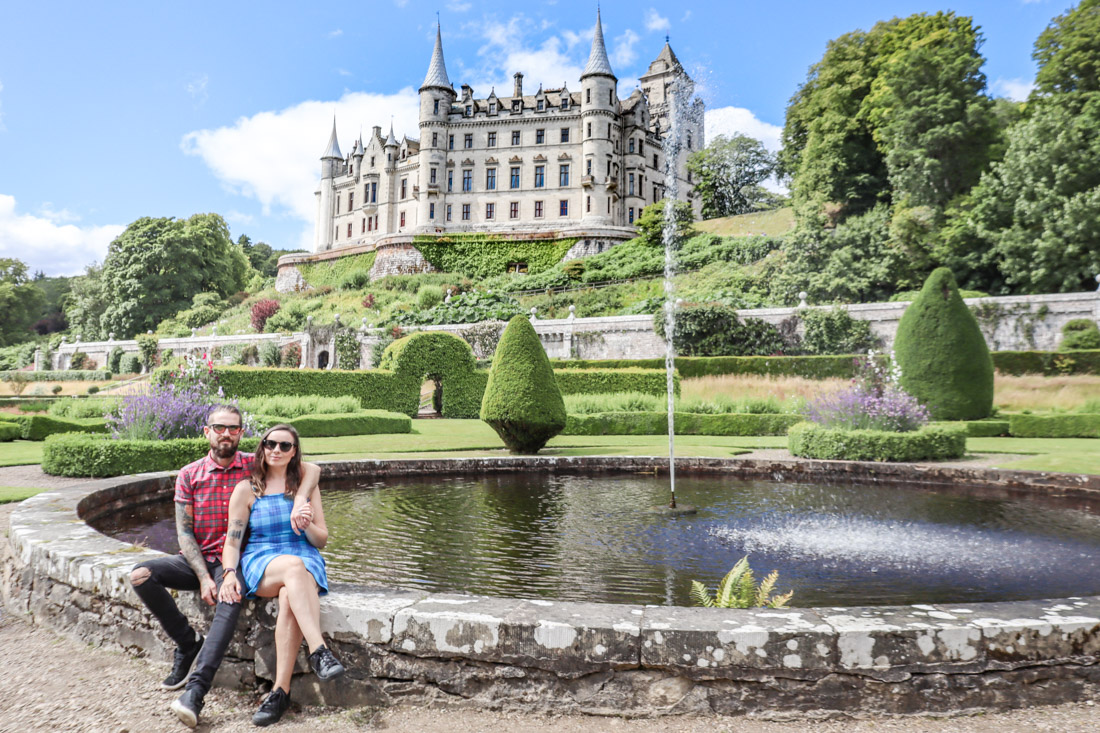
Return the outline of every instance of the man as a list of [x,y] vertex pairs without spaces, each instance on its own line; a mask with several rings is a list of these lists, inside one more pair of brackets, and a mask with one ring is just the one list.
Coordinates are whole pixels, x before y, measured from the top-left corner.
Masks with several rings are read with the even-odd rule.
[[[235,406],[219,406],[212,410],[202,431],[211,445],[207,455],[181,469],[175,483],[175,516],[180,554],[139,563],[131,572],[131,582],[135,591],[177,646],[171,671],[162,684],[162,689],[175,690],[186,685],[184,692],[170,707],[185,724],[195,728],[207,693],[233,635],[241,607],[239,603],[217,603],[218,592],[225,573],[236,569],[222,570],[221,557],[228,524],[228,502],[234,488],[240,481],[249,479],[254,455],[237,451],[243,427],[241,412]],[[198,590],[203,601],[216,608],[206,639],[197,633],[177,607],[168,589]]]

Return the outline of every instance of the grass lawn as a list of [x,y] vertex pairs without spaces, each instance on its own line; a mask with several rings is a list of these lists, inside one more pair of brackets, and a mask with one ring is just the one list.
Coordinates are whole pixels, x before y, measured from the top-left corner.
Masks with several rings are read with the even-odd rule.
[[14,487],[4,487],[0,486],[0,504],[14,502],[18,502],[47,490],[42,488]]
[[752,234],[781,235],[794,228],[794,216],[792,208],[787,207],[773,210],[700,221],[693,225],[697,231],[723,235],[743,236]]
[[0,466],[32,465],[41,463],[43,442],[35,441],[16,440],[11,442],[0,443]]

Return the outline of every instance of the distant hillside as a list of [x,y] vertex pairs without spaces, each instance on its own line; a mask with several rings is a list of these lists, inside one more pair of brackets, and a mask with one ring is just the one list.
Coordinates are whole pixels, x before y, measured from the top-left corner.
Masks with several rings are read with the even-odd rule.
[[708,220],[696,222],[694,226],[698,232],[730,236],[736,236],[762,234],[775,236],[780,235],[792,230],[795,224],[793,209],[788,207],[774,210]]

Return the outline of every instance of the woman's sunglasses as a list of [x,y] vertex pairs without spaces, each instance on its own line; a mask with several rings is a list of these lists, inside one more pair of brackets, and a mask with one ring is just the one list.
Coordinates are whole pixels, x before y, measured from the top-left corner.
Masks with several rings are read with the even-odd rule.
[[263,447],[268,450],[273,450],[277,447],[284,453],[289,452],[296,445],[291,441],[278,441],[267,439],[262,441]]

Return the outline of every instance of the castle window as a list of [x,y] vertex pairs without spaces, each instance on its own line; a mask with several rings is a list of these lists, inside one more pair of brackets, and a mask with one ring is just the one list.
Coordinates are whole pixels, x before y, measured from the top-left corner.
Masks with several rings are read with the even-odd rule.
[[485,216],[486,220],[490,220],[494,219],[495,213],[495,203],[487,203],[486,206]]
[[610,214],[611,212],[611,197],[607,197],[607,213]]
[[454,149],[454,135],[452,134],[448,136],[448,148],[452,150]]
[[628,195],[633,196],[634,194],[635,178],[635,174],[632,172],[628,174]]
[[512,107],[513,112],[520,112],[522,108],[522,99],[513,100]]
[[539,99],[537,102],[537,111],[544,111],[544,100]]
[[437,184],[437,167],[430,167],[430,184]]
[[528,272],[528,265],[524,262],[512,262],[507,265],[506,271],[510,274],[524,274]]
[[559,166],[559,187],[567,187],[569,184],[569,170],[570,166],[567,164],[563,164]]
[[486,190],[496,190],[496,168],[490,168],[486,170]]
[[462,220],[466,221],[470,220],[470,212],[471,208],[470,204],[462,204]]
[[628,148],[630,153],[634,153],[635,151],[635,140],[632,138],[630,138],[629,143],[629,148]]
[[535,201],[534,206],[534,216],[537,218],[542,218],[543,214],[543,201]]
[[465,110],[465,115],[468,116],[472,116],[473,110],[472,105],[466,105]]
[[687,143],[687,147],[689,150],[692,149],[692,136],[690,131],[688,131],[686,139]]
[[519,215],[519,202],[511,202],[509,206],[509,214],[511,219],[516,219]]
[[644,157],[644,140],[639,138],[638,143],[638,153]]
[[586,92],[586,103],[591,103],[591,90],[590,88],[585,90]]
[[562,218],[568,216],[569,210],[569,204],[568,200],[560,200],[559,205],[559,214]]
[[369,232],[373,230],[373,217],[368,217],[367,220],[367,231]]
[[338,194],[335,201],[336,211],[335,213],[338,215],[340,214],[340,198]]
[[658,157],[655,153],[653,156],[653,163],[652,167],[655,169],[659,168],[658,167]]
[[468,133],[464,135],[464,148],[469,149],[473,148],[473,133]]
[[373,156],[371,156],[370,161],[370,167],[372,167],[372,169],[375,165],[375,157]]
[[403,228],[405,226],[406,220],[406,216],[405,212],[401,212],[400,215],[400,222],[399,226]]
[[692,183],[692,175],[691,171],[688,171],[687,176],[687,181],[688,183]]
[[400,197],[403,201],[407,196],[407,178],[402,178],[400,185]]
[[392,162],[393,160],[393,158],[392,153],[388,153],[387,156],[388,162]]
[[347,229],[347,236],[350,240],[353,234],[352,224],[348,222]]
[[614,89],[609,89],[609,99],[608,104],[610,105],[614,103],[613,97],[614,93]]
[[447,175],[447,191],[449,192],[453,191],[453,171],[448,170]]
[[448,222],[452,220],[452,207],[449,203],[447,206],[446,204],[446,221],[449,221]]
[[430,202],[429,207],[429,219],[435,220],[435,204]]
[[607,126],[607,138],[609,139],[611,138],[612,128],[610,122]]
[[520,145],[520,130],[514,130],[511,134],[511,143],[514,147]]
[[510,167],[510,189],[518,189],[520,186],[520,167],[516,166]]
[[432,135],[432,147],[438,147],[438,133],[433,132]]
[[349,213],[354,207],[354,192],[349,191],[348,196],[348,205]]
[[335,240],[338,241],[339,237],[339,226],[337,226],[335,232]]
[[569,128],[561,128],[560,133],[561,137],[559,138],[561,143],[569,143],[570,132]]
[[628,210],[628,222],[632,224],[633,224],[635,216],[634,215],[634,209],[635,208],[631,207]]
[[439,100],[437,100],[439,99],[433,100],[433,114],[439,114]]
[[534,183],[534,188],[542,188],[545,184],[545,166],[539,165],[541,166],[535,166]]
[[487,136],[487,147],[496,147],[497,143],[497,132],[489,132]]
[[590,196],[586,196],[586,212],[590,212],[591,210],[591,198]]
[[374,217],[374,226],[375,230],[379,230],[379,216],[376,214]]
[[371,203],[377,203],[377,182],[371,182]]
[[545,129],[536,129],[536,144],[544,144],[545,140]]
[[369,203],[370,199],[370,183],[364,183],[364,204]]
[[586,175],[591,177],[592,173],[592,159],[588,158],[586,161]]
[[364,217],[361,221],[361,233],[365,233],[366,231],[366,220]]
[[489,114],[496,114],[497,110],[497,103],[492,101],[489,105]]
[[592,136],[592,123],[587,123],[586,132],[586,137],[591,138]]
[[462,173],[463,178],[462,181],[462,192],[468,192],[472,191],[472,169],[464,169]]
[[561,97],[561,110],[569,110],[569,97]]
[[659,200],[659,194],[658,187],[654,185],[653,190],[653,203],[657,203]]

